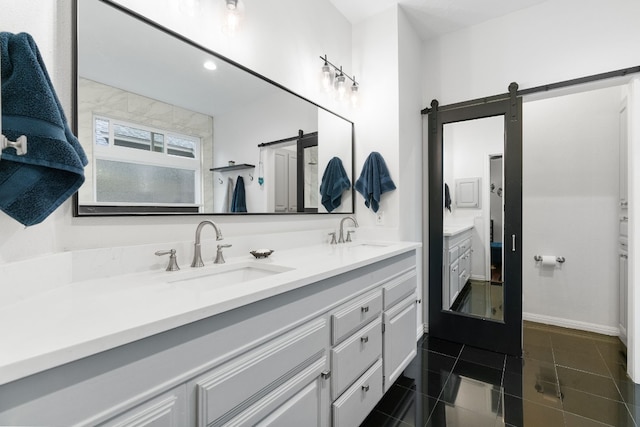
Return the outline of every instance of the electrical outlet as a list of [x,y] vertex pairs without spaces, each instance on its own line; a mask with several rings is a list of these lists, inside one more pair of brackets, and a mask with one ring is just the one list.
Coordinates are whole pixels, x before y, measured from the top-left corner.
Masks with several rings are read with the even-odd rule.
[[382,211],[378,211],[376,214],[376,220],[375,218],[376,225],[382,226],[383,224],[384,226],[384,216]]

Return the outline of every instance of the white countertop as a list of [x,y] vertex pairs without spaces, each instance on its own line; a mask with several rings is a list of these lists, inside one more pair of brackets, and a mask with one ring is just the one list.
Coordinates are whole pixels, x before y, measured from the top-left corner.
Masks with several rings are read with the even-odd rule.
[[454,236],[463,232],[471,229],[474,228],[474,224],[445,224],[443,228],[443,236],[448,237]]
[[[85,357],[273,296],[418,248],[421,244],[413,242],[356,242],[342,245],[317,245],[274,252],[268,259],[255,260],[251,255],[227,259],[227,264],[211,265],[198,269],[186,267],[177,272],[140,273],[71,283],[4,307],[0,307],[0,385]],[[171,283],[177,280],[229,268],[246,262],[292,269],[277,274],[232,285],[215,284],[206,289],[186,283]]]

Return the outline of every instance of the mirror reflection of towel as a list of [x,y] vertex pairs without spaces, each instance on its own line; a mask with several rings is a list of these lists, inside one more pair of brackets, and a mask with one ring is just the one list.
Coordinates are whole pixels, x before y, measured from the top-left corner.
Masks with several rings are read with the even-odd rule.
[[451,211],[451,202],[450,191],[448,186],[445,182],[444,189],[444,202],[445,208],[449,210],[450,213]]
[[244,181],[242,176],[238,176],[233,196],[231,207],[231,212],[247,212],[245,190]]
[[226,213],[231,212],[231,208],[232,204],[234,189],[234,183],[232,178],[228,176],[227,183],[223,205],[222,212]]
[[381,195],[386,192],[397,189],[391,178],[385,162],[382,156],[377,152],[372,152],[367,158],[365,162],[360,176],[355,184],[355,189],[364,197],[366,206],[371,208],[374,212],[378,212]]
[[342,193],[351,188],[351,183],[344,168],[341,160],[337,157],[333,157],[328,163],[326,168],[323,174],[321,184],[319,188],[321,196],[321,204],[330,212],[340,206]]

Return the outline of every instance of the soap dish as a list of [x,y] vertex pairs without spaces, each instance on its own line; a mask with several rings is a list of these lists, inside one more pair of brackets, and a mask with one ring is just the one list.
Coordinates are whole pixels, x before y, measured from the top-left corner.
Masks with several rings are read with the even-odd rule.
[[262,258],[266,258],[274,252],[273,250],[269,249],[260,249],[251,251],[250,252],[254,257],[258,259]]

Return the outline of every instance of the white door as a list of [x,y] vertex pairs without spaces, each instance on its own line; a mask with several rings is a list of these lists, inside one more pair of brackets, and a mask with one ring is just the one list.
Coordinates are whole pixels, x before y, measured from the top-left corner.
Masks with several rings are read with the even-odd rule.
[[274,151],[275,188],[274,197],[274,212],[297,212],[297,152],[285,149],[279,149]]

